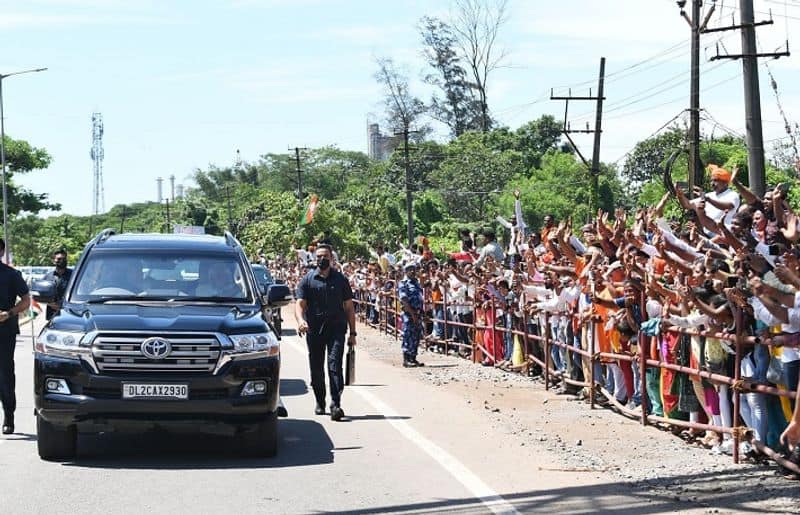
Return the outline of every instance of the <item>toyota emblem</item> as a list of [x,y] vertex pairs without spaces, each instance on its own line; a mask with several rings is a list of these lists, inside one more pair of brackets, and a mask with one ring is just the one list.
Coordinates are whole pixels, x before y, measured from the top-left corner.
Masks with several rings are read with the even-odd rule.
[[141,351],[144,356],[152,360],[160,360],[166,358],[172,352],[172,346],[169,340],[157,337],[149,338],[143,341],[141,345]]

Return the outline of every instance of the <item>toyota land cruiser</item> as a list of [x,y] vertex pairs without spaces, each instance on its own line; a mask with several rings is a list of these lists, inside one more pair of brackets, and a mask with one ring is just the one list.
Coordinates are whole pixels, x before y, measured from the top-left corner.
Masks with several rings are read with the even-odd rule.
[[[60,312],[49,321],[35,340],[35,409],[39,456],[45,460],[68,459],[76,454],[77,432],[142,431],[158,428],[179,431],[220,433],[237,437],[252,455],[269,456],[276,454],[279,395],[280,345],[265,316],[275,307],[288,303],[291,298],[288,286],[276,284],[262,295],[242,248],[234,237],[151,234],[116,234],[108,228],[87,244],[71,277]],[[55,294],[52,283],[38,281],[33,283],[34,298],[49,303]]]

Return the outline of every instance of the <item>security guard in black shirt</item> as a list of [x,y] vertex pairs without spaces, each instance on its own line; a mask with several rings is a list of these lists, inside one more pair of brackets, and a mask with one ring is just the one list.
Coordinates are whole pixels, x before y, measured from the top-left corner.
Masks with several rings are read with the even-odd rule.
[[67,255],[66,251],[62,249],[53,254],[53,262],[55,266],[55,270],[47,273],[42,280],[50,281],[55,284],[55,290],[56,294],[53,302],[48,304],[46,308],[46,320],[53,318],[60,310],[66,291],[67,286],[72,274],[72,269],[67,267]]
[[329,382],[331,393],[331,420],[340,421],[345,416],[340,404],[341,395],[344,388],[344,376],[342,366],[345,342],[345,332],[348,326],[350,330],[348,345],[355,345],[356,341],[355,311],[352,300],[353,296],[349,283],[342,273],[331,267],[333,251],[329,244],[319,244],[316,250],[317,267],[308,273],[299,283],[296,293],[295,317],[298,324],[298,335],[305,335],[309,353],[309,362],[312,388],[316,399],[315,413],[319,415],[326,413],[324,408],[326,396],[324,365],[326,357]]
[[[2,429],[2,434],[10,434],[14,432],[14,412],[16,408],[15,384],[14,353],[17,333],[19,335],[18,315],[28,309],[30,305],[30,299],[29,290],[20,272],[0,262],[0,399],[4,413],[4,419]],[[5,241],[0,237],[0,254],[5,254]]]

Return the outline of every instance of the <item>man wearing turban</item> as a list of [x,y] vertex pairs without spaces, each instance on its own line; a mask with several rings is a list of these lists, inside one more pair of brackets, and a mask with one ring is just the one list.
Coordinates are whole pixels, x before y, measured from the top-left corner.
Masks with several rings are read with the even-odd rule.
[[[714,164],[710,164],[707,168],[711,176],[712,191],[706,193],[700,187],[695,187],[695,193],[699,196],[692,201],[692,207],[698,210],[700,205],[704,205],[703,211],[706,216],[715,222],[720,222],[725,216],[724,223],[729,229],[740,204],[740,198],[737,192],[729,188],[732,177],[731,172]],[[691,208],[688,204],[683,207]],[[682,203],[686,201],[685,197]],[[729,213],[725,215],[726,210]]]

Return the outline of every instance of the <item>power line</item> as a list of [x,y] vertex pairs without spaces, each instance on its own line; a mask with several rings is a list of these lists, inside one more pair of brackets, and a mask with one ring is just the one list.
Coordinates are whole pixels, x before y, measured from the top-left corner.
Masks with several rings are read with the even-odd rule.
[[[626,112],[616,116],[608,117],[609,120],[626,118],[632,115],[653,110],[663,106],[672,104],[680,101],[685,100],[685,96],[680,96],[668,101],[634,111]],[[718,82],[712,84],[701,90],[701,92],[705,92],[720,86],[734,79],[741,77],[742,72],[738,72],[738,73]]]
[[[660,51],[653,55],[607,75],[606,83],[614,82],[676,60],[676,59],[665,60],[653,62],[660,57],[664,57],[683,49],[687,44],[684,40],[678,43]],[[506,107],[494,112],[503,113],[534,105],[548,101],[551,91],[547,91],[546,93],[527,102]],[[594,84],[597,79],[592,79],[586,81],[560,86],[554,87],[552,91],[557,93],[561,93],[568,89]],[[636,69],[648,63],[652,63],[652,65],[641,69]],[[631,70],[637,71],[624,75],[619,75]]]
[[[677,114],[671,118],[652,133],[641,141],[645,141],[652,138],[658,134],[667,127],[679,118],[687,113],[687,109],[683,109]],[[638,143],[622,155],[610,163],[615,165],[619,163],[622,159],[627,157],[631,153],[633,152],[640,142],[636,142]]]
[[[775,14],[770,11],[768,12],[753,10],[754,13],[768,16],[790,20],[800,20],[800,17],[788,15],[789,14],[780,15],[782,14]],[[737,6],[734,5],[730,6],[725,6],[721,8],[726,9],[737,12],[741,9]]]
[[730,135],[740,139],[744,139],[744,135],[741,134],[727,126],[718,121],[707,109],[703,108],[700,110],[705,113],[705,117],[700,116],[705,120],[710,122],[716,127],[718,127]]
[[[610,103],[606,112],[615,112],[636,104],[672,90],[690,81],[683,72],[660,82],[614,102]],[[702,71],[707,73],[717,69],[724,63],[715,63],[706,66]],[[594,112],[587,112],[574,116],[572,120],[580,120],[592,116]],[[673,82],[679,79],[683,79],[670,86],[665,85]],[[664,86],[660,89],[655,89],[659,85]],[[635,98],[642,97],[632,101],[628,102],[627,101]]]
[[[683,40],[653,55],[619,70],[608,74],[606,82],[612,82],[625,77],[616,77],[619,75],[630,70],[635,69],[648,63],[652,62],[660,57],[664,57],[681,49],[688,44]],[[553,87],[554,92],[561,92],[566,89],[575,87],[591,85],[595,83],[595,78],[587,81],[561,86]],[[662,60],[659,64],[663,64]]]

